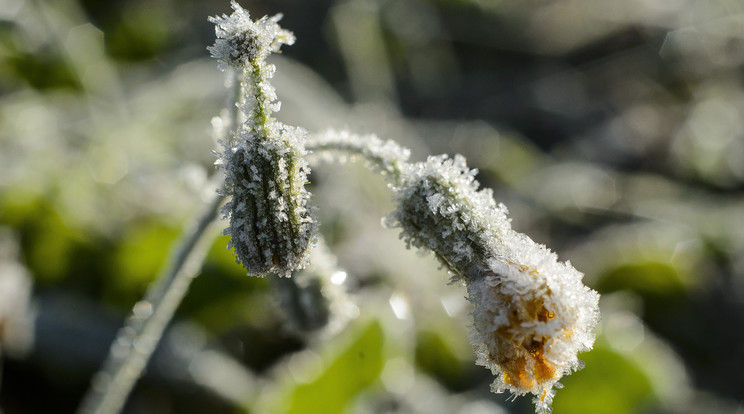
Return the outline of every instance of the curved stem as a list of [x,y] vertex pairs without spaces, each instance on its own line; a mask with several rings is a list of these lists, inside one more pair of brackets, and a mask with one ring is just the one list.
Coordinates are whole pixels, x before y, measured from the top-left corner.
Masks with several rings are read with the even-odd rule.
[[358,135],[342,132],[329,131],[322,134],[310,137],[306,143],[306,149],[318,156],[332,156],[352,157],[356,155],[363,157],[368,163],[372,169],[384,175],[388,181],[395,185],[400,185],[403,177],[403,173],[408,166],[407,160],[410,154],[409,150],[390,140],[384,142],[373,135]]
[[113,342],[109,355],[101,371],[94,376],[91,386],[78,411],[82,414],[93,413],[99,414],[120,412],[135,383],[140,376],[157,345],[167,325],[185,294],[192,280],[197,276],[212,239],[207,231],[211,224],[215,222],[223,196],[217,194],[206,207],[200,216],[184,234],[173,252],[168,265],[148,292],[145,299],[135,304],[132,314]]
[[[198,274],[212,239],[208,228],[216,221],[224,196],[222,191],[218,191],[191,226],[184,232],[172,251],[169,262],[149,289],[143,300],[134,305],[132,314],[117,335],[102,368],[93,378],[90,388],[87,392],[78,410],[78,414],[112,414],[119,413],[157,346],[167,325],[187,291],[191,282]],[[232,80],[233,93],[226,133],[230,134],[237,128],[239,111],[237,107],[242,89],[237,71],[230,74]],[[224,182],[221,174],[213,181]],[[225,139],[230,140],[229,134]]]
[[[94,377],[93,382],[79,409],[79,414],[112,414],[120,412],[128,396],[157,346],[167,325],[199,270],[207,251],[211,238],[205,236],[209,227],[216,220],[223,195],[216,195],[196,221],[184,234],[172,254],[169,264],[149,290],[145,298],[134,306],[133,312],[124,327],[120,330],[101,371]],[[399,184],[407,164],[409,151],[390,141],[384,142],[373,136],[328,133],[321,137],[308,140],[307,148],[319,154],[333,154],[349,156],[359,155],[365,158],[373,168],[379,171],[395,184]],[[233,115],[230,123],[238,123]]]

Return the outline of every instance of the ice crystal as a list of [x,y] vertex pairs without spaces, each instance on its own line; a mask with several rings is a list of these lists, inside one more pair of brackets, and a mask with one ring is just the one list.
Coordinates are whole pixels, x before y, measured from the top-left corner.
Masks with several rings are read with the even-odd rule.
[[437,156],[408,167],[397,184],[395,197],[398,207],[386,220],[386,225],[402,228],[401,236],[409,245],[430,250],[452,271],[454,280],[463,280],[467,286],[469,299],[473,305],[473,329],[470,340],[478,357],[478,363],[490,369],[497,376],[491,388],[496,392],[508,390],[517,395],[534,393],[538,412],[549,412],[555,386],[561,377],[582,367],[576,353],[591,349],[594,339],[592,331],[599,319],[598,294],[581,283],[583,275],[567,263],[561,263],[553,252],[512,229],[504,205],[496,204],[489,189],[478,189],[479,184],[474,178],[476,171],[468,168],[463,157]]
[[281,14],[270,17],[265,16],[257,21],[251,20],[248,11],[244,10],[238,3],[232,0],[231,5],[234,11],[231,15],[224,15],[220,17],[210,17],[209,21],[215,24],[215,28],[217,39],[214,45],[208,48],[212,56],[219,60],[222,67],[228,66],[238,69],[242,69],[255,63],[263,61],[271,52],[278,52],[282,44],[292,45],[296,39],[291,32],[281,28],[277,22],[282,18]]
[[224,233],[232,236],[229,247],[233,248],[238,259],[251,275],[261,276],[270,273],[285,277],[306,265],[310,249],[315,241],[317,225],[312,207],[309,203],[310,195],[305,188],[309,167],[304,158],[306,132],[302,129],[284,125],[270,115],[280,108],[274,88],[268,81],[273,75],[275,68],[264,61],[271,52],[277,51],[282,44],[291,44],[294,39],[292,33],[281,28],[277,23],[281,16],[265,17],[253,22],[246,11],[233,1],[233,14],[209,19],[216,24],[217,41],[209,49],[213,56],[238,72],[242,94],[239,106],[242,122],[223,144],[218,163],[225,171],[225,194],[231,197],[222,212],[229,221],[229,226]]

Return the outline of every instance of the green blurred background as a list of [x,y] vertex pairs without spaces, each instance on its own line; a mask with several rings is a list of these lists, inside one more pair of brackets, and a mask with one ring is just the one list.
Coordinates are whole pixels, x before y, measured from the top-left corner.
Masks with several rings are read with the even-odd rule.
[[[545,244],[586,274],[584,282],[601,293],[602,319],[593,351],[580,355],[587,367],[563,380],[554,402],[554,413],[743,413],[744,403],[744,2],[737,0],[449,0],[241,1],[254,17],[284,12],[283,23],[299,40],[274,60],[281,121],[316,131],[335,126],[395,139],[412,148],[414,160],[438,153],[461,153],[510,211],[516,229]],[[228,95],[224,79],[205,49],[215,38],[207,17],[230,12],[228,1],[166,0],[0,0],[0,412],[9,413],[73,412],[127,314],[166,260],[171,243],[209,196],[215,145],[209,122],[224,106]],[[383,180],[354,164],[314,168],[311,189],[320,211],[323,234],[349,276],[347,286],[361,313],[338,335],[304,335],[288,326],[269,281],[245,276],[219,236],[154,359],[124,409],[128,413],[531,413],[530,399],[489,393],[490,372],[476,365],[467,341],[469,308],[461,286],[451,285],[433,258],[406,251],[395,231],[381,228],[379,219],[393,209]]]

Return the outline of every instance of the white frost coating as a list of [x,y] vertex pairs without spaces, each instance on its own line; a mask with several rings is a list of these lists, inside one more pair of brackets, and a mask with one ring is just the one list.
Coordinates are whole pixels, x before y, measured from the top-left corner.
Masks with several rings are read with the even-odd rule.
[[307,145],[314,153],[310,161],[317,159],[325,160],[330,159],[334,161],[345,162],[349,157],[357,154],[363,157],[374,171],[384,175],[392,181],[397,180],[410,155],[410,150],[402,147],[393,141],[383,141],[374,135],[358,135],[345,131],[328,130],[322,133],[311,136],[308,140]]
[[592,331],[599,319],[598,294],[581,283],[583,275],[567,263],[561,263],[553,252],[512,229],[504,206],[494,201],[490,189],[478,190],[479,183],[473,179],[477,171],[468,168],[463,157],[458,155],[453,160],[445,156],[430,157],[426,162],[410,165],[403,174],[394,190],[398,208],[385,221],[386,226],[402,228],[401,236],[408,245],[431,250],[452,272],[454,280],[463,280],[467,286],[469,299],[473,305],[473,329],[470,339],[477,356],[477,363],[490,369],[497,376],[491,388],[496,392],[508,390],[517,395],[534,393],[537,412],[549,412],[554,393],[553,388],[561,377],[582,367],[576,353],[591,349],[595,338]]
[[281,28],[277,23],[282,16],[264,17],[254,22],[246,11],[232,1],[233,15],[209,18],[216,26],[217,41],[208,49],[224,69],[230,67],[237,71],[240,80],[241,98],[238,107],[242,115],[242,124],[223,142],[217,165],[225,170],[225,194],[232,197],[222,210],[224,217],[229,218],[230,223],[224,234],[232,236],[228,247],[234,249],[237,258],[251,275],[263,276],[269,273],[289,277],[293,271],[304,268],[307,263],[310,250],[316,239],[317,227],[313,206],[309,205],[310,193],[305,190],[309,168],[304,158],[306,130],[281,124],[270,115],[280,108],[274,88],[269,82],[275,70],[273,66],[264,62],[269,53],[278,51],[281,44],[291,44],[295,41],[292,33]]
[[496,203],[489,189],[480,189],[475,177],[477,171],[468,168],[463,157],[433,156],[423,163],[407,164],[408,151],[394,144],[384,143],[374,136],[360,136],[342,132],[331,131],[309,138],[308,147],[318,158],[330,156],[341,160],[354,155],[362,155],[373,169],[383,172],[392,184],[398,208],[383,221],[386,226],[402,228],[401,236],[409,246],[431,250],[452,273],[453,279],[465,281],[473,310],[473,330],[470,337],[479,364],[491,369],[496,377],[491,389],[496,392],[509,390],[516,395],[534,394],[537,412],[549,413],[554,392],[560,378],[582,367],[576,353],[591,349],[594,341],[593,330],[599,319],[598,294],[581,283],[583,275],[567,263],[561,263],[553,252],[512,229],[505,206]]
[[263,61],[270,53],[279,51],[282,44],[292,45],[296,39],[290,31],[282,29],[277,22],[282,18],[281,14],[270,17],[265,16],[255,22],[251,20],[248,11],[244,10],[237,2],[232,1],[231,6],[234,11],[231,15],[224,15],[220,17],[210,17],[209,22],[216,24],[215,28],[217,39],[214,45],[207,48],[213,57],[219,60],[220,66],[224,71],[226,66],[242,69],[249,65],[254,61]]
[[[509,389],[514,395],[534,394],[538,412],[549,412],[555,388],[562,376],[580,368],[577,353],[592,348],[594,337],[592,331],[599,319],[598,294],[581,283],[583,275],[567,263],[561,263],[553,252],[512,229],[504,206],[496,203],[489,189],[479,190],[474,171],[468,168],[463,157],[431,156],[425,163],[407,164],[408,151],[389,141],[384,142],[373,136],[360,136],[342,132],[329,131],[311,139],[308,147],[317,153],[343,159],[342,154],[363,156],[371,167],[386,176],[393,186],[398,207],[385,221],[386,225],[399,228],[408,245],[431,250],[452,272],[454,280],[464,280],[473,306],[473,330],[471,340],[480,364],[492,370],[496,377],[492,387],[497,393]],[[268,81],[274,73],[274,67],[263,62],[267,55],[284,43],[291,44],[295,38],[277,25],[279,16],[252,22],[245,11],[233,2],[234,14],[212,19],[217,25],[218,40],[210,50],[224,67],[240,70],[244,95],[239,106],[245,121],[223,145],[220,163],[226,171],[226,193],[233,196],[223,212],[230,218],[230,226],[224,233],[232,235],[232,244],[240,261],[253,274],[274,273],[285,277],[306,264],[309,247],[315,242],[316,224],[306,190],[305,134],[303,130],[285,126],[270,116],[279,109],[275,91]]]

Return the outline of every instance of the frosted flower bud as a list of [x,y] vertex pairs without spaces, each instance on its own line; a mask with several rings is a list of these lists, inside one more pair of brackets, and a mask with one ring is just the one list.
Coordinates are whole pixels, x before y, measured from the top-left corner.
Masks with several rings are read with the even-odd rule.
[[225,218],[229,218],[229,226],[223,233],[232,237],[228,247],[234,249],[237,258],[251,275],[263,276],[269,273],[289,277],[293,271],[304,268],[317,233],[317,223],[313,212],[314,208],[309,204],[310,194],[305,188],[309,167],[304,159],[306,132],[302,129],[284,125],[270,115],[280,107],[273,87],[269,82],[275,68],[264,61],[269,53],[277,50],[282,43],[292,43],[294,35],[278,26],[279,16],[251,21],[247,12],[233,1],[234,14],[210,19],[216,24],[217,42],[209,49],[214,57],[238,70],[241,94],[239,108],[243,122],[225,141],[217,164],[225,170],[225,194],[231,197],[222,210]]
[[296,39],[290,31],[282,29],[277,22],[282,18],[281,14],[270,17],[265,16],[255,22],[251,20],[248,11],[244,10],[238,3],[232,0],[231,5],[234,11],[231,15],[224,15],[220,17],[210,17],[209,21],[216,25],[215,29],[217,39],[214,45],[208,48],[212,56],[220,61],[221,66],[227,66],[237,68],[244,68],[254,62],[264,61],[271,52],[277,52],[282,44],[292,45]]
[[346,271],[338,267],[337,260],[321,239],[311,253],[311,264],[304,270],[299,272],[290,279],[284,278],[276,278],[272,279],[277,292],[280,305],[289,325],[301,334],[320,337],[337,333],[352,319],[358,315],[359,310],[349,296],[346,287],[347,275]]
[[492,387],[495,392],[510,391],[516,395],[534,394],[538,412],[549,412],[555,386],[561,377],[582,367],[576,353],[591,349],[594,339],[592,331],[599,319],[598,294],[581,283],[583,275],[567,263],[559,262],[557,256],[544,246],[513,230],[503,205],[497,205],[488,189],[479,190],[474,177],[477,171],[468,169],[463,157],[431,157],[425,162],[411,165],[404,173],[394,192],[398,207],[386,220],[387,225],[402,228],[401,236],[408,244],[433,251],[439,260],[449,268],[455,280],[463,280],[467,287],[469,300],[473,303],[473,329],[470,338],[480,364],[490,369],[496,377]]
[[262,276],[268,273],[286,276],[306,265],[310,249],[315,239],[317,224],[309,202],[310,194],[304,189],[309,169],[303,157],[305,151],[299,146],[304,130],[285,127],[274,131],[275,139],[253,139],[249,141],[239,140],[239,144],[225,155],[226,193],[232,196],[222,211],[229,219],[229,226],[223,233],[232,236],[228,247],[234,249],[236,256],[250,274]]

